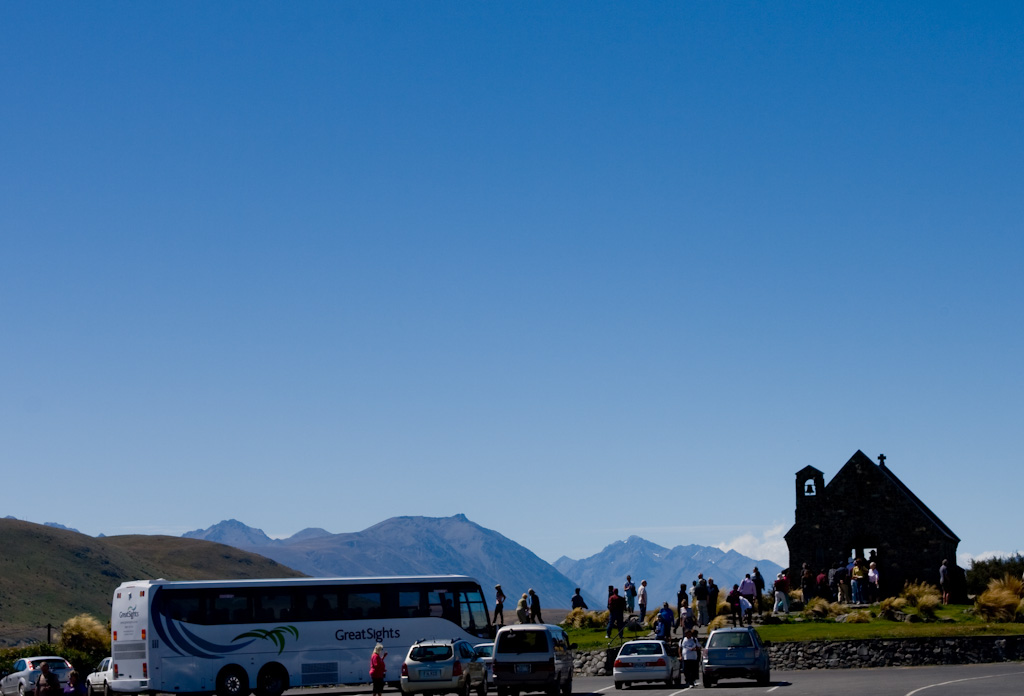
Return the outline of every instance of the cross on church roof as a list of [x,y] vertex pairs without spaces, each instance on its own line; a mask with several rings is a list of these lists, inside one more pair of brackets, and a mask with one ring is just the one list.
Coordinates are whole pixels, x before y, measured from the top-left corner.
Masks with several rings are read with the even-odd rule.
[[885,462],[886,456],[883,454],[879,454],[878,458],[880,465],[880,466],[884,467],[885,466]]

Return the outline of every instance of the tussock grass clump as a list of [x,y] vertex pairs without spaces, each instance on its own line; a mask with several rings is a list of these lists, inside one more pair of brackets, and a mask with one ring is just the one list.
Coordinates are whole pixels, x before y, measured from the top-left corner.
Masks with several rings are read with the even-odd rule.
[[975,605],[976,613],[987,621],[1004,622],[1014,621],[1018,616],[1024,615],[1024,584],[1021,579],[1007,574],[1003,578],[990,580],[988,587],[978,598]]
[[863,610],[855,610],[846,616],[845,623],[869,623],[872,621],[872,617],[869,611],[861,609]]
[[579,628],[606,628],[609,614],[607,610],[602,612],[588,611],[581,608],[577,608],[570,611],[566,616],[561,625],[564,627]]
[[906,599],[909,605],[913,607],[917,607],[923,597],[930,596],[937,598],[937,603],[941,603],[941,595],[938,588],[934,585],[924,582],[915,582],[917,583],[906,582],[900,596]]
[[719,628],[723,628],[731,624],[727,615],[720,612],[710,623],[708,627],[709,632]]
[[907,605],[907,600],[902,597],[889,597],[882,600],[879,606],[879,615],[883,618],[890,620],[896,620],[896,612],[902,612]]
[[804,608],[803,613],[806,617],[819,620],[834,618],[842,613],[842,607],[837,603],[830,603],[826,599],[819,597],[815,597],[810,600]]
[[926,619],[933,620],[936,618],[937,610],[941,604],[941,598],[935,595],[926,594],[918,598],[917,609],[919,614]]

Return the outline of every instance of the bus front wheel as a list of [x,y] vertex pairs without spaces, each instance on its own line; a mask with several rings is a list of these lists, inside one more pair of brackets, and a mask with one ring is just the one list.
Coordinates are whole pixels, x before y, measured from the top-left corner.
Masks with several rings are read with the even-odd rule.
[[251,692],[250,690],[248,677],[244,669],[237,665],[228,665],[219,672],[216,682],[216,690],[217,696],[248,696]]
[[281,696],[282,693],[289,688],[289,679],[288,674],[284,667],[277,663],[272,663],[264,666],[260,671],[257,677],[256,691],[257,696]]

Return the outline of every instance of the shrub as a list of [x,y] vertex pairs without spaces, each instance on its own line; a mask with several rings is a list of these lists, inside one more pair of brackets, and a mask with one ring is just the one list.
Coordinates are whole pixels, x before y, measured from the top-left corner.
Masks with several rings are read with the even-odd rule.
[[967,591],[974,595],[979,595],[984,591],[991,580],[1000,578],[1007,574],[1013,577],[1020,578],[1024,570],[1024,555],[1017,554],[1004,558],[994,558],[983,560],[973,560],[970,567],[966,572]]

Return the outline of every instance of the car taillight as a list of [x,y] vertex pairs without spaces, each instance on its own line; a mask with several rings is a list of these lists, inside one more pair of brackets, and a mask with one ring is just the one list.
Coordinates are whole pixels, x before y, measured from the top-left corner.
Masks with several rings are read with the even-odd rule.
[[613,666],[616,668],[621,668],[625,665],[624,664],[621,660],[617,659],[614,662]]
[[119,671],[118,666],[115,662],[112,667],[114,677],[116,680],[119,676]]
[[665,666],[666,664],[664,658],[660,658],[656,661],[651,663],[648,663],[652,666]]
[[144,662],[142,666],[143,678],[148,678],[148,664]]
[[452,677],[457,677],[463,675],[463,670],[462,665],[460,661],[456,660],[453,665]]
[[141,631],[141,638],[144,642],[146,639],[146,629],[143,628]]
[[113,641],[117,641],[117,632],[116,630],[112,632],[112,639]]
[[408,666],[404,663],[403,663],[401,669],[401,676],[405,677],[409,677],[409,673]]

